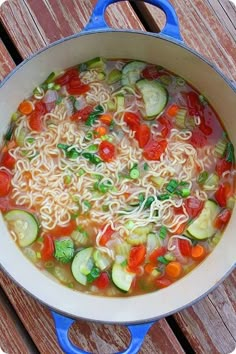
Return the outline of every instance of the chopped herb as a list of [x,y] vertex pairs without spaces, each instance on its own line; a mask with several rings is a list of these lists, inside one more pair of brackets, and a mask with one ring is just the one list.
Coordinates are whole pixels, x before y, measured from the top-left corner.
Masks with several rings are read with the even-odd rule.
[[158,196],[157,195],[158,200],[162,201],[167,200],[170,198],[169,194],[162,194]]
[[208,105],[208,102],[206,98],[201,94],[199,96],[199,100],[202,105],[204,106]]
[[54,90],[59,91],[61,88],[62,87],[58,84],[57,84],[55,85],[54,86]]
[[207,171],[204,171],[200,173],[198,177],[197,182],[201,185],[205,183],[208,178],[209,175]]
[[130,171],[129,175],[131,179],[137,179],[140,175],[140,173],[138,169],[136,168],[132,168]]
[[98,107],[97,105],[92,113],[91,112],[87,119],[85,123],[85,125],[90,126],[92,126],[98,119],[99,115],[103,113],[104,111],[103,107],[100,105],[98,105]]
[[83,169],[81,167],[77,173],[77,176],[81,176],[85,174],[87,172]]
[[15,120],[16,122],[17,120],[20,116],[20,113],[18,112],[14,112],[11,117],[11,119],[14,123]]
[[170,181],[166,187],[166,190],[170,193],[171,193],[175,192],[179,184],[178,181],[174,180],[170,180]]
[[109,210],[109,206],[108,205],[104,205],[103,204],[102,209],[104,212],[108,212]]
[[11,124],[6,134],[5,135],[5,139],[8,141],[10,141],[14,130],[14,126],[15,125]]
[[161,226],[159,233],[159,237],[164,240],[166,238],[168,231],[167,227],[163,226]]
[[168,264],[170,262],[162,256],[161,256],[157,258],[158,261],[164,264]]
[[189,196],[191,191],[189,191],[191,190],[187,188],[183,188],[181,191],[181,195],[184,199],[185,198]]
[[145,162],[143,166],[143,169],[146,171],[150,170],[149,169],[149,165]]
[[67,158],[74,159],[78,158],[80,156],[81,152],[80,152],[75,148],[71,148],[71,146],[70,145],[62,144],[58,144],[57,147],[62,150],[65,151],[65,154]]
[[88,210],[91,209],[92,206],[90,202],[86,200],[84,200],[83,203],[87,208]]
[[64,183],[68,185],[69,184],[71,183],[72,179],[70,175],[66,175],[64,178]]
[[235,162],[234,147],[232,143],[230,142],[228,142],[227,145],[226,149],[226,153],[225,158],[227,162],[230,162],[234,164]]
[[151,204],[154,202],[155,198],[153,196],[149,196],[151,197],[148,197],[144,205],[144,209],[146,209],[150,208]]
[[92,282],[100,276],[100,272],[101,273],[99,268],[95,267],[93,267],[91,271],[87,276],[87,280],[89,283]]
[[124,260],[121,264],[122,267],[126,267],[128,263],[127,260]]
[[41,259],[41,253],[40,252],[36,252],[36,257],[39,259]]
[[35,142],[35,138],[27,138],[26,141],[27,142],[30,144],[31,144]]
[[85,152],[81,154],[83,155],[82,156],[87,159],[93,164],[97,165],[101,163],[102,163],[102,161],[97,155],[90,153]]
[[55,78],[56,76],[55,72],[51,72],[44,82],[42,83],[44,84],[48,84],[52,82]]
[[71,213],[71,220],[73,220],[77,219],[77,217],[81,214],[77,213],[73,213],[72,215]]
[[92,152],[97,152],[98,150],[99,145],[97,144],[92,144],[94,145],[90,145],[87,149],[87,151]]
[[139,193],[138,198],[141,204],[142,202],[143,204],[144,199],[145,201],[145,197],[144,193]]
[[89,131],[90,132],[86,132],[88,133],[86,134],[84,139],[88,141],[92,140],[94,135],[93,136],[93,132]]
[[60,97],[56,100],[55,104],[58,105],[62,102],[62,97]]
[[69,263],[72,259],[74,255],[74,244],[72,239],[68,238],[64,239],[62,239],[56,240],[54,242],[55,247],[55,251],[54,255],[56,259],[60,262],[65,263]]

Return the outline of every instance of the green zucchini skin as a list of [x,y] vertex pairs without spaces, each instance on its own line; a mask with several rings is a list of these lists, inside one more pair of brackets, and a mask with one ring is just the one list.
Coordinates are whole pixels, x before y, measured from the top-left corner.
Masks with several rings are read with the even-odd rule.
[[157,81],[151,81],[146,79],[142,79],[136,82],[136,86],[142,95],[145,107],[144,118],[146,120],[152,120],[154,119],[163,111],[167,104],[168,100],[168,93],[166,89]]
[[132,282],[135,276],[135,274],[130,272],[127,272],[124,267],[120,264],[116,263],[114,263],[112,269],[112,280],[113,282],[116,286],[118,288],[122,291],[124,292],[128,292],[132,284]]
[[194,220],[189,226],[186,231],[189,236],[190,237],[199,240],[203,240],[207,239],[211,237],[215,234],[216,230],[213,224],[215,218],[219,212],[220,208],[216,202],[212,200],[207,200],[205,203],[204,207],[197,219]]
[[23,248],[28,246],[34,242],[38,236],[39,230],[39,226],[38,222],[34,216],[34,215],[30,213],[23,210],[21,210],[15,209],[8,212],[4,215],[4,217],[5,221],[9,224],[11,229],[13,230],[17,237],[19,246]]
[[[82,270],[89,266],[88,265],[89,261],[92,257],[92,256],[94,249],[93,247],[91,247],[83,249],[76,254],[72,262],[71,269],[72,273],[74,277],[77,282],[83,285],[86,285],[87,283],[87,277],[84,271]],[[88,269],[88,273],[92,269]],[[91,268],[93,264],[92,263],[90,268]]]
[[146,67],[147,64],[141,61],[133,61],[128,63],[123,67],[122,72],[121,82],[123,86],[127,86],[125,85],[131,86],[135,84],[141,78],[141,74],[142,70]]

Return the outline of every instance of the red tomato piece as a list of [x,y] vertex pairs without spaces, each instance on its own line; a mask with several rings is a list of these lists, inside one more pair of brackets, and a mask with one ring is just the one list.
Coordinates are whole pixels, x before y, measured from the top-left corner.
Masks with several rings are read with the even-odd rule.
[[136,132],[137,132],[140,125],[140,117],[136,114],[132,112],[125,112],[124,117],[124,121],[128,126],[130,129]]
[[111,239],[111,237],[114,232],[114,230],[110,227],[112,226],[108,226],[106,230],[103,234],[101,238],[100,239],[99,243],[101,246],[105,246],[107,242]]
[[44,102],[40,101],[39,101],[35,103],[35,111],[36,111],[42,115],[46,114],[47,112],[46,104]]
[[76,229],[77,225],[75,220],[71,220],[69,224],[68,225],[63,227],[61,226],[56,226],[52,231],[51,229],[49,233],[52,238],[55,238],[63,236],[67,236],[71,235],[72,232]]
[[190,197],[185,200],[184,205],[190,218],[195,218],[199,215],[203,208],[204,204],[204,202],[195,197]]
[[164,116],[161,116],[157,121],[163,126],[161,130],[161,136],[164,138],[166,138],[169,134],[172,127],[172,125],[168,119]]
[[164,247],[161,247],[154,249],[150,255],[149,256],[149,260],[153,263],[157,263],[158,259],[157,258],[161,256],[164,256],[166,252],[166,248]]
[[190,140],[192,144],[195,148],[200,148],[205,146],[207,142],[207,138],[198,128],[192,131],[192,135],[190,139]]
[[228,222],[230,219],[232,213],[231,210],[227,209],[223,209],[217,216],[215,220],[214,224],[217,229],[221,229],[225,226],[226,226]]
[[93,285],[97,286],[99,289],[103,289],[107,288],[110,282],[108,274],[106,272],[102,272],[98,278],[93,282]]
[[159,71],[157,66],[153,65],[149,65],[151,66],[147,66],[142,72],[142,76],[143,78],[152,80],[156,79],[161,76],[164,75],[162,74],[164,73]]
[[136,268],[142,264],[145,258],[146,252],[146,248],[145,246],[141,244],[142,245],[134,246],[132,247],[129,254],[128,263],[128,268],[131,270]]
[[110,142],[106,141],[102,141],[99,146],[99,155],[102,160],[106,162],[110,162],[114,159],[115,155],[115,146]]
[[74,78],[78,77],[79,73],[77,69],[70,69],[67,71],[61,76],[55,80],[55,83],[61,85],[61,86],[65,85],[73,78]]
[[141,124],[138,128],[135,138],[138,140],[139,146],[140,148],[144,148],[147,144],[150,138],[151,134],[151,132],[149,126],[145,124]]
[[94,108],[91,106],[87,106],[73,114],[70,118],[70,120],[74,121],[78,121],[80,120],[85,121],[89,118],[88,117],[92,112]]
[[11,176],[5,171],[0,171],[0,197],[4,197],[9,194],[11,183]]
[[217,161],[215,171],[216,169],[217,174],[221,177],[224,172],[231,170],[232,166],[232,163],[227,161],[223,158],[222,158]]
[[7,151],[3,153],[1,160],[1,165],[11,170],[14,168],[16,161],[10,154],[9,151]]
[[207,125],[205,125],[207,124],[203,121],[202,120],[199,126],[200,131],[206,136],[207,136],[211,135],[213,131],[211,127]]
[[199,115],[199,112],[201,112],[203,108],[201,104],[199,99],[199,95],[195,92],[193,91],[189,91],[191,92],[186,93],[187,104],[190,116],[191,115]]
[[72,88],[77,88],[81,86],[82,85],[84,85],[80,82],[82,81],[78,78],[80,77],[76,77],[74,78],[73,78],[69,81],[68,86]]
[[53,240],[49,234],[45,234],[43,240],[43,247],[41,251],[41,259],[44,261],[48,261],[52,259],[53,258],[54,250],[54,244]]
[[227,199],[230,195],[232,191],[231,190],[231,186],[227,183],[221,183],[219,187],[215,193],[215,198],[217,202],[221,207],[225,207],[227,203]]
[[83,84],[77,87],[72,87],[69,85],[67,85],[67,90],[68,94],[73,95],[80,95],[85,93],[89,91],[90,87],[90,86],[86,84]]
[[167,145],[167,141],[165,140],[161,140],[157,141],[153,140],[145,146],[143,156],[148,160],[152,160],[156,161],[160,160],[161,155],[165,152]]
[[179,239],[178,241],[179,243],[179,247],[180,251],[183,256],[190,257],[191,255],[191,247],[192,249],[190,242],[186,240],[182,239]]
[[29,125],[32,130],[39,132],[41,132],[43,128],[41,117],[41,114],[36,111],[33,111],[31,115],[29,117]]
[[0,211],[3,212],[8,212],[6,211],[10,210],[11,204],[10,206],[10,202],[8,198],[1,198],[0,203]]
[[162,277],[155,280],[155,282],[156,286],[160,289],[168,287],[172,283],[171,280],[168,279],[164,277]]

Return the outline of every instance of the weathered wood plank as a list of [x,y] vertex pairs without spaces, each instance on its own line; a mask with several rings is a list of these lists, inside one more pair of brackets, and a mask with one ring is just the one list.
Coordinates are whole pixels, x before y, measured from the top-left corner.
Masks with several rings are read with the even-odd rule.
[[3,351],[9,354],[18,354],[19,352],[22,354],[30,354],[32,347],[29,347],[22,336],[22,329],[16,326],[14,313],[12,313],[12,310],[5,300],[0,288],[0,352]]
[[[31,336],[38,349],[42,353],[58,354],[62,353],[58,345],[55,333],[53,321],[49,310],[23,291],[24,290],[17,286],[2,272],[0,272],[0,285],[6,293],[20,319],[24,323],[25,327]],[[83,321],[77,321],[70,331],[70,337],[73,342],[82,348],[93,353],[108,354],[116,352],[126,348],[129,342],[129,335],[128,331],[125,327],[116,325],[106,325],[91,323]],[[176,354],[181,354],[185,353],[165,320],[164,319],[154,325],[149,332],[146,337],[143,345],[140,354],[152,354],[154,353],[167,354],[171,353]],[[42,338],[47,338],[47,340],[42,340]]]
[[[188,1],[182,0],[171,0],[171,2],[175,8],[180,22],[181,33],[186,44],[207,58],[216,65],[232,80],[236,80],[236,45],[234,32],[230,32],[228,26],[225,25],[222,7],[214,0],[205,1],[201,0],[192,0]],[[163,22],[164,18],[159,16],[160,11],[155,9],[154,6],[148,5],[141,3],[136,3],[141,12],[145,12],[146,20],[150,19],[150,25],[152,25],[155,21],[158,25],[153,27],[153,31],[157,31],[157,26],[162,28],[164,24]],[[233,6],[227,16],[231,16],[234,18]],[[209,2],[214,3],[214,8],[208,4]],[[217,12],[219,5],[221,10]]]
[[[81,31],[87,23],[91,15],[93,7],[97,0],[67,0],[63,1],[59,0],[42,0],[38,1],[32,0],[13,0],[5,2],[1,7],[0,14],[1,21],[24,59],[46,45],[56,40]],[[117,3],[108,8],[106,17],[108,22],[112,27],[129,28],[135,28],[142,29],[143,27],[128,2]]]
[[235,292],[236,286],[236,271],[234,271],[228,278],[207,297],[194,305],[190,308],[186,309],[175,315],[175,318],[189,342],[198,354],[204,354],[208,353],[215,354],[225,354],[232,353],[236,346],[236,296]]
[[1,39],[0,40],[0,81],[13,69],[15,65],[14,62],[9,54],[6,49]]

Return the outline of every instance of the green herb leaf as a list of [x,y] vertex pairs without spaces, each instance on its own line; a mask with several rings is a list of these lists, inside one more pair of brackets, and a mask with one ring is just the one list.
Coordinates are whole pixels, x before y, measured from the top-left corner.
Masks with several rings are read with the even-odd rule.
[[104,111],[103,107],[100,105],[98,105],[98,107],[97,105],[92,113],[91,112],[87,119],[85,123],[85,125],[90,126],[92,126],[98,119],[99,115],[103,113]]
[[164,240],[166,238],[168,231],[167,227],[163,226],[161,226],[159,233],[159,237]]
[[230,162],[234,164],[235,162],[234,147],[232,143],[230,142],[228,142],[227,145],[226,149],[226,153],[225,158],[227,162]]

